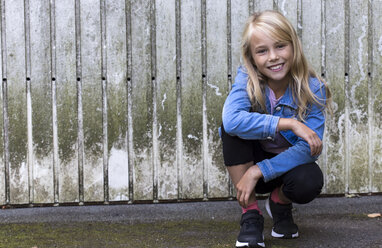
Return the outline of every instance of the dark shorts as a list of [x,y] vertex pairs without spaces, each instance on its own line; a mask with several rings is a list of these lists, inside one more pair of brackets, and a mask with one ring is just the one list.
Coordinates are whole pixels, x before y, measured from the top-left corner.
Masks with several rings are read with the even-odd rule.
[[[302,204],[310,202],[320,194],[323,186],[323,175],[319,166],[315,162],[311,163],[300,165],[285,173],[279,177],[265,183],[262,178],[259,180],[255,189],[256,193],[265,194],[273,191],[274,189],[283,185],[283,192],[285,196],[294,202]],[[255,164],[265,159],[269,159],[277,155],[263,151],[258,140],[245,140],[235,136],[231,136],[225,133],[223,125],[221,128],[221,135],[223,146],[223,150],[224,162],[226,166],[232,166],[244,164],[253,161]]]

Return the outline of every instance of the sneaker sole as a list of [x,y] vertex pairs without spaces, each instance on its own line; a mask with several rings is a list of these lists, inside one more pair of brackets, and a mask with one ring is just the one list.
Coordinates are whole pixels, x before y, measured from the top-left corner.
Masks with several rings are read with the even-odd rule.
[[299,235],[298,232],[293,234],[290,236],[286,236],[283,234],[276,233],[273,229],[272,227],[272,231],[271,236],[277,238],[292,239],[290,238],[294,239],[292,238],[298,238]]
[[237,248],[246,247],[254,247],[252,248],[257,247],[265,247],[265,243],[264,242],[262,243],[257,243],[257,246],[249,246],[249,243],[247,242],[242,242],[236,241],[236,246]]

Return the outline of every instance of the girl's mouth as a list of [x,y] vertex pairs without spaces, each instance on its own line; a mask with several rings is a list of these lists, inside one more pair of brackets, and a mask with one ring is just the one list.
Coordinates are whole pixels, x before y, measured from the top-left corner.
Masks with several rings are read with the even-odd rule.
[[268,67],[271,71],[276,72],[281,71],[284,65],[283,63],[281,64],[279,64]]

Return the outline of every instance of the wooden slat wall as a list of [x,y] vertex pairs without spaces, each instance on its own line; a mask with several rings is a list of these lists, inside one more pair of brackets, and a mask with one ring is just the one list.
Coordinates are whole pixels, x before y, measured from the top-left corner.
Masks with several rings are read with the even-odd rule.
[[371,80],[369,86],[370,101],[369,103],[371,123],[371,128],[370,128],[372,140],[369,144],[369,153],[371,154],[370,167],[370,182],[369,186],[371,192],[381,192],[382,190],[382,137],[382,68],[382,28],[376,24],[382,22],[382,1],[373,1],[371,7],[372,22],[371,31],[372,32],[371,39],[371,43],[372,56],[371,65],[369,65],[371,72]]
[[319,163],[324,173],[326,194],[382,192],[382,125],[381,121],[382,91],[382,6],[382,0],[345,1],[281,0],[169,0],[112,1],[68,0],[22,0],[6,1],[1,2],[1,65],[0,124],[0,204],[47,204],[126,201],[131,203],[143,201],[155,202],[163,200],[196,200],[233,197],[234,190],[223,163],[221,143],[217,130],[221,123],[222,106],[236,76],[236,70],[240,63],[240,42],[243,26],[250,13],[267,9],[278,9],[291,21],[302,41],[305,53],[312,66],[330,85],[333,95],[334,114],[327,119],[324,147]]
[[347,59],[345,57],[345,6],[343,2],[326,1],[324,8],[325,25],[324,40],[324,61],[323,74],[331,88],[333,99],[333,114],[326,122],[327,125],[325,139],[326,157],[324,165],[327,171],[324,175],[326,180],[325,187],[327,193],[342,193],[347,189],[345,186],[348,179],[346,160],[346,151],[347,141],[345,133],[346,124],[348,119],[345,107],[345,79],[348,79],[345,75]]

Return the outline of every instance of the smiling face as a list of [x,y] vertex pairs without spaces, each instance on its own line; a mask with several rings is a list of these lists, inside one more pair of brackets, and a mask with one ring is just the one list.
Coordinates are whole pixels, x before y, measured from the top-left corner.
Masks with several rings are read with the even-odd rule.
[[292,46],[290,42],[283,41],[279,41],[271,37],[262,31],[258,30],[258,31],[253,33],[251,41],[251,49],[252,57],[259,72],[266,77],[269,85],[274,85],[278,84],[287,85],[293,60],[293,50]]

